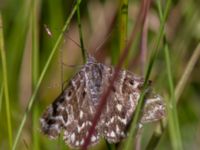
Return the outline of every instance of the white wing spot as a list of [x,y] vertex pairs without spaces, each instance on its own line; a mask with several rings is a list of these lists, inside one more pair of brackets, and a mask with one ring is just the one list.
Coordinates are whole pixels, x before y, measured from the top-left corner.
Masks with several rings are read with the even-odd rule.
[[114,131],[112,131],[110,135],[111,137],[115,137],[116,135]]
[[118,116],[118,120],[122,122],[122,123],[126,125],[127,123],[127,119],[126,118],[122,118]]
[[112,117],[110,122],[113,123],[114,121],[114,117]]
[[95,142],[97,138],[93,135],[91,138],[91,141],[94,142]]
[[80,126],[78,126],[78,133],[80,133],[80,132],[85,126],[85,122]]
[[80,142],[80,145],[83,145],[84,141],[84,140],[83,138]]
[[84,118],[83,117],[83,111],[80,111],[80,119]]
[[121,112],[122,108],[122,105],[121,104],[117,104],[116,107],[118,110],[119,111]]
[[157,96],[157,97],[149,99],[147,99],[146,104],[150,104],[155,102],[162,101],[162,98],[159,96]]
[[116,130],[117,134],[120,134],[120,130],[118,125],[116,125]]
[[134,89],[138,88],[139,84],[139,82],[134,82],[133,88],[136,88]]
[[72,143],[74,143],[75,139],[75,133],[73,133],[70,137]]
[[79,141],[76,141],[76,144],[74,145],[79,146]]

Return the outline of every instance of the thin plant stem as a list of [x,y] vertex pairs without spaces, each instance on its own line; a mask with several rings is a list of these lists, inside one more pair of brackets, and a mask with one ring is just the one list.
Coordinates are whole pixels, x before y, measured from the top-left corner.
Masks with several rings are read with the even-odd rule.
[[[39,75],[39,57],[38,34],[38,24],[37,26],[38,18],[37,12],[39,1],[37,0],[33,0],[32,3],[32,7],[33,5],[31,12],[31,24],[30,24],[32,32],[32,89],[35,89]],[[36,102],[33,106],[32,120],[33,124],[32,128],[33,142],[33,149],[35,150],[39,150],[39,136],[37,131],[38,127],[38,115],[39,115],[37,103]]]
[[86,59],[88,58],[88,54],[85,49],[84,46],[83,37],[82,28],[80,14],[80,5],[78,5],[77,8],[77,14],[78,26],[79,32],[80,42],[82,55],[84,63],[86,63]]
[[[156,40],[156,45],[154,51],[153,49],[151,56],[153,57],[150,57],[149,66],[147,68],[146,75],[145,79],[148,79],[150,74],[150,72],[149,74],[151,68],[152,68],[153,63],[154,65],[154,61],[157,56],[159,50],[160,44],[161,46],[161,41],[163,38],[165,33],[164,31],[165,23],[167,19],[168,13],[170,8],[171,2],[171,0],[168,0],[166,6],[166,8],[164,12],[163,18],[161,18],[161,23],[159,31],[160,31],[158,36]],[[147,82],[146,80],[145,82]]]
[[3,87],[5,99],[5,103],[6,113],[8,129],[9,144],[10,150],[12,147],[12,129],[11,116],[10,101],[9,96],[8,81],[7,76],[8,78],[7,68],[6,57],[4,45],[3,30],[2,25],[3,27],[2,17],[0,13],[0,27],[1,25],[0,32],[0,50],[2,66],[3,82]]
[[169,128],[170,134],[172,145],[174,150],[179,150],[183,149],[182,147],[182,143],[181,138],[179,126],[177,113],[176,104],[176,99],[175,95],[173,82],[171,68],[170,60],[169,51],[167,44],[165,42],[165,48],[164,46],[165,54],[165,58],[167,67],[167,71],[168,81],[169,85],[170,101],[167,102],[168,117],[169,119],[168,124],[169,122]]
[[3,91],[3,86],[2,84],[0,91],[0,113],[1,115],[2,103],[3,99],[3,95],[4,89]]
[[29,113],[31,109],[37,93],[39,89],[41,83],[49,66],[52,59],[62,40],[65,32],[68,27],[71,20],[73,16],[76,11],[78,3],[79,5],[81,1],[82,0],[78,0],[76,4],[73,8],[63,27],[61,32],[59,36],[58,37],[57,41],[56,41],[54,46],[48,58],[43,70],[42,71],[41,75],[39,77],[38,81],[36,85],[33,93],[30,99],[27,107],[26,112],[25,112],[20,125],[18,130],[17,133],[12,150],[15,150],[20,136],[25,123],[27,119],[28,113]]
[[127,43],[127,29],[128,25],[127,27],[128,13],[128,0],[121,0],[120,3],[119,21],[119,39],[120,37],[119,44],[120,52],[121,54],[124,49]]

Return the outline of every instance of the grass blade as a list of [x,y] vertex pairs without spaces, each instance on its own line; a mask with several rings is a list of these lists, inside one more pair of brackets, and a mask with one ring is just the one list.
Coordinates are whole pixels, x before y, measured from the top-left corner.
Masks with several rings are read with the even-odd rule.
[[174,150],[179,150],[183,149],[182,147],[182,143],[181,138],[179,126],[177,113],[176,104],[176,99],[175,95],[173,82],[172,77],[171,66],[170,61],[169,50],[167,45],[166,43],[164,48],[165,52],[165,57],[167,68],[167,75],[168,77],[170,98],[171,100],[168,102],[167,103],[168,114],[169,122],[168,120],[169,126],[170,135],[172,144]]
[[4,86],[1,86],[0,93],[0,114],[1,112],[2,107],[3,95],[3,90],[4,92],[3,87]]
[[0,32],[0,51],[2,63],[2,67],[3,79],[3,87],[5,99],[5,103],[6,113],[8,129],[9,144],[10,150],[12,146],[12,128],[10,108],[9,89],[8,91],[8,81],[7,76],[8,78],[7,68],[6,57],[4,45],[3,30],[3,26],[2,17],[0,13],[0,27],[1,25]]
[[120,3],[119,21],[119,44],[120,52],[122,52],[122,49],[123,51],[127,43],[127,29],[128,25],[127,27],[128,13],[128,0],[121,0]]
[[[39,56],[38,35],[38,26],[37,21],[38,23],[38,17],[37,13],[39,1],[38,0],[34,0],[33,2],[32,0],[32,7],[33,5],[31,12],[31,24],[30,24],[32,32],[32,89],[35,89],[37,82],[39,74]],[[37,104],[39,102],[35,103],[33,107],[32,118],[33,125],[32,127],[32,131],[33,145],[32,145],[34,150],[39,150],[39,136],[37,131],[39,127],[38,126],[38,117],[39,113]]]
[[82,55],[84,63],[86,63],[86,59],[88,54],[87,53],[84,47],[83,36],[82,32],[82,28],[80,16],[80,6],[78,3],[77,8],[77,16],[78,26],[79,32],[80,42]]

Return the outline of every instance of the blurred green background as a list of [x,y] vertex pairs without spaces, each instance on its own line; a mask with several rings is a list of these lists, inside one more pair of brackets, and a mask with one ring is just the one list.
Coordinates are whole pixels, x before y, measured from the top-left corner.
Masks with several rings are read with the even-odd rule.
[[[12,147],[15,141],[23,116],[28,115],[15,149],[31,149],[35,150],[44,149],[68,149],[61,137],[57,140],[53,141],[44,136],[40,131],[39,124],[39,118],[44,110],[60,93],[62,89],[62,83],[70,79],[79,69],[84,63],[82,56],[81,49],[75,42],[79,43],[79,31],[76,11],[73,16],[66,31],[62,32],[63,27],[70,14],[78,1],[70,0],[0,0],[1,20],[1,26],[0,27],[3,37],[1,35],[1,51],[5,51],[5,59],[4,61],[1,52],[0,75],[0,149],[5,150]],[[194,51],[200,41],[200,1],[196,0],[183,0],[165,1],[153,0],[149,10],[145,28],[146,32],[146,48],[141,49],[141,34],[137,34],[124,64],[124,68],[144,77],[144,71],[148,64],[151,52],[155,47],[156,39],[161,31],[160,27],[162,20],[161,14],[167,9],[167,17],[165,24],[164,35],[168,45],[173,82],[175,89],[183,75]],[[122,3],[126,3],[128,1],[104,0],[83,0],[80,5],[80,14],[84,47],[101,62],[110,65],[116,65],[123,50],[124,44],[130,35],[133,28],[136,23],[141,1],[135,0],[129,0],[127,15],[123,18],[119,9]],[[197,61],[188,77],[186,83],[183,87],[177,106],[178,119],[182,144],[183,149],[199,149],[200,143],[200,62],[197,55]],[[150,78],[156,91],[165,98],[170,95],[167,77],[167,68],[165,59],[164,42],[161,42],[158,55],[155,60]],[[159,143],[155,148],[159,150],[175,149],[167,126]],[[43,70],[49,56],[59,37],[61,32],[64,36],[57,48],[43,79],[39,87],[35,86]],[[149,141],[155,127],[156,123],[145,125],[141,141],[142,145],[140,149],[144,149]],[[117,145],[112,145],[107,147],[105,141],[101,139],[101,143],[91,149],[116,149]],[[28,104],[35,88],[38,90],[30,112],[26,113]],[[166,7],[168,2],[171,2],[168,9]],[[7,88],[9,92],[5,92]],[[5,83],[5,76],[7,79]]]

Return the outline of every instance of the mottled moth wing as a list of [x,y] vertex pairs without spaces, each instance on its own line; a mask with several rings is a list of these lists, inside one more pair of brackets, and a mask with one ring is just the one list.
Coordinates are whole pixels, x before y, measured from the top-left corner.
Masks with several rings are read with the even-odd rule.
[[165,106],[163,98],[159,95],[157,94],[153,91],[152,91],[151,87],[150,87],[148,92],[147,93],[144,107],[143,112],[143,113],[140,123],[142,124],[146,123],[153,122],[157,121],[163,118],[166,114]]
[[[114,83],[111,93],[107,100],[107,104],[104,110],[100,120],[101,126],[101,131],[103,136],[111,143],[116,143],[121,141],[126,135],[126,129],[133,115],[133,113],[137,105],[139,97],[141,92],[141,88],[144,82],[143,78],[139,77],[138,77],[127,71],[123,70],[121,70],[117,78]],[[111,80],[112,77],[114,73],[114,68],[110,67],[104,65],[104,77],[103,79],[104,83],[104,87],[108,87],[109,83],[108,81]]]
[[[95,110],[90,99],[89,100],[88,92],[86,92],[86,85],[85,74],[84,72],[85,68],[84,68],[79,72],[72,78],[67,86],[67,87],[61,94],[53,103],[52,105],[48,107],[41,118],[40,123],[41,121],[41,129],[43,133],[47,135],[51,138],[57,138],[57,137],[62,129],[64,130],[64,139],[66,143],[67,144],[71,147],[79,147],[84,143],[84,139],[88,131],[92,124],[93,114],[94,116],[94,110]],[[98,140],[99,136],[97,132],[95,132],[92,137],[93,137],[91,140],[91,144],[95,144]]]

